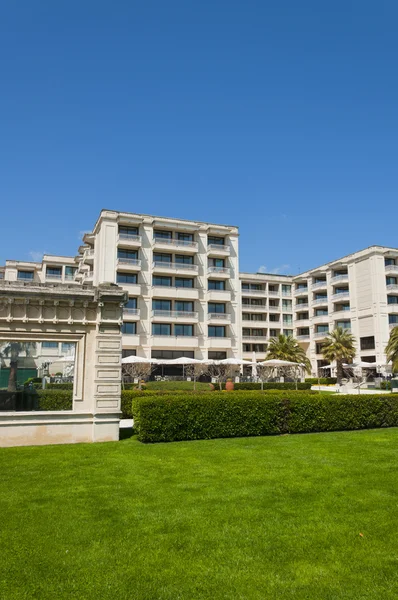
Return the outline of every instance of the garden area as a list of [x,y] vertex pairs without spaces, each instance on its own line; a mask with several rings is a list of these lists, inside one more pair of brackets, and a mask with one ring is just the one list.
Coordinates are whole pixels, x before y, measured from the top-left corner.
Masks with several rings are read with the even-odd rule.
[[397,485],[397,428],[349,432],[208,440],[163,444],[140,444],[135,437],[116,443],[0,449],[0,466],[2,475],[0,544],[3,550],[0,565],[0,597],[9,600],[97,599],[180,600],[346,599],[395,600],[398,594],[397,564],[398,544],[394,524],[398,518]]

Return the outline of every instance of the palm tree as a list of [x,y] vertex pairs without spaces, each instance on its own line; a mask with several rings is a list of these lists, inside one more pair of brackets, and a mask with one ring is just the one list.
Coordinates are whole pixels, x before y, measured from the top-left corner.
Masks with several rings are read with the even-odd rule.
[[385,349],[387,360],[392,362],[392,370],[394,374],[398,369],[398,326],[392,329],[390,335],[389,341]]
[[17,381],[18,361],[21,353],[24,352],[26,357],[31,356],[36,348],[36,342],[6,342],[0,349],[0,358],[10,358],[10,368],[7,391],[14,392],[17,390]]
[[348,331],[340,327],[338,327],[329,333],[322,345],[322,353],[325,359],[329,362],[336,361],[337,371],[337,380],[340,385],[343,375],[343,363],[352,363],[356,353],[354,336]]
[[304,350],[292,336],[280,334],[277,338],[272,338],[269,343],[267,356],[265,360],[274,359],[284,360],[303,364],[308,374],[311,370],[311,364]]

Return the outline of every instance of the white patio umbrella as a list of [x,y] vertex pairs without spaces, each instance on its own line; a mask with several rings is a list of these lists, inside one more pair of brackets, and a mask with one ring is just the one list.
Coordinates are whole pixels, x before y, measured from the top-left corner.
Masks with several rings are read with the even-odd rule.
[[159,362],[157,359],[147,358],[142,357],[138,356],[130,356],[126,357],[121,360],[122,364],[141,363],[151,363],[158,364]]
[[291,366],[302,366],[301,363],[277,359],[271,359],[258,363],[258,364],[262,366],[276,367]]
[[359,361],[351,364],[343,364],[343,367],[346,368],[365,368],[363,369],[369,368],[373,368],[373,369],[377,367],[377,364],[375,363],[371,363],[363,361]]
[[218,361],[218,364],[233,365],[238,365],[236,366],[245,365],[252,365],[251,361],[235,358],[229,358]]
[[185,365],[195,364],[199,364],[204,362],[204,361],[197,359],[186,357],[181,357],[174,359],[170,359],[166,364],[182,365],[183,369],[183,376],[185,379]]
[[75,356],[66,356],[59,359],[54,360],[53,362],[69,363],[73,363],[75,360]]

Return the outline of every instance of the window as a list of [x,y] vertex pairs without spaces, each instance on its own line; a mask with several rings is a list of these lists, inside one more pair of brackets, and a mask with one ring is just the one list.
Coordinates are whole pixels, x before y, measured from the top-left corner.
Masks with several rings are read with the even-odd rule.
[[279,286],[277,285],[272,285],[270,283],[268,287],[270,293],[271,292],[278,292],[279,288]]
[[319,301],[323,300],[327,301],[327,295],[323,294],[315,294],[315,300],[319,300]]
[[335,287],[334,292],[334,294],[344,294],[349,292],[349,288],[347,287]]
[[323,343],[317,343],[315,344],[316,350],[316,354],[322,354]]
[[192,279],[182,278],[176,277],[175,280],[175,286],[178,287],[193,288],[194,286],[194,280]]
[[47,277],[61,279],[62,277],[62,267],[51,267],[47,266],[46,269],[46,275]]
[[76,345],[75,343],[68,343],[66,342],[61,344],[61,353],[69,356],[74,355],[75,351]]
[[398,296],[387,296],[387,304],[398,304]]
[[225,244],[224,243],[225,239],[223,237],[209,236],[208,237],[208,244],[211,245],[217,245],[221,246]]
[[394,258],[385,258],[385,266],[389,266],[397,264],[396,263]]
[[292,315],[283,315],[283,325],[293,326],[293,322]]
[[193,336],[194,334],[193,329],[193,325],[189,325],[177,324],[174,327],[174,334],[177,336]]
[[305,304],[309,303],[308,302],[308,298],[299,298],[301,299],[297,299],[296,304],[297,306]]
[[326,325],[318,325],[315,330],[316,333],[328,333],[329,331],[329,327],[326,323]]
[[272,310],[272,308],[279,308],[279,300],[270,299],[269,302],[269,309]]
[[175,255],[175,262],[179,264],[186,264],[193,265],[193,256],[187,255]]
[[266,321],[265,315],[261,314],[250,314],[250,317],[252,321]]
[[210,326],[209,324],[208,329],[208,336],[211,337],[226,337],[226,330],[225,326]]
[[309,336],[309,328],[299,328],[298,331],[298,335],[301,336]]
[[225,290],[225,281],[219,280],[208,280],[208,289],[211,290]]
[[172,238],[172,232],[168,231],[156,230],[154,230],[154,238],[157,239],[167,239],[171,240]]
[[282,310],[285,311],[291,311],[292,309],[292,301],[290,300],[284,300],[283,298],[282,303]]
[[388,276],[387,278],[386,276],[386,284],[389,285],[396,285],[398,280],[397,277]]
[[125,307],[127,309],[137,309],[137,298],[130,298],[126,304]]
[[172,256],[171,254],[163,253],[154,253],[153,258],[154,262],[172,263]]
[[18,272],[17,276],[18,280],[33,280],[34,278],[34,272],[32,271],[26,271],[18,270]]
[[126,358],[130,356],[136,356],[136,349],[122,349],[122,358]]
[[190,301],[176,301],[175,304],[175,310],[179,312],[193,312],[194,308],[194,303]]
[[138,235],[138,227],[130,226],[119,226],[119,235],[124,236],[134,236]]
[[53,349],[58,348],[58,342],[54,341],[43,341],[42,344],[42,348],[49,348]]
[[270,329],[269,332],[270,337],[277,337],[277,336],[279,332],[279,330],[275,329]]
[[177,239],[180,241],[193,242],[193,234],[189,233],[178,232],[177,235]]
[[137,259],[138,257],[138,252],[133,250],[129,250],[121,248],[119,248],[117,252],[117,257],[120,259]]
[[209,302],[208,305],[208,312],[211,313],[225,313],[226,311],[226,307],[225,303],[213,303]]
[[390,313],[389,318],[389,324],[398,324],[398,315],[391,315]]
[[321,284],[326,283],[326,278],[320,278],[316,277],[313,280],[313,282],[314,284],[323,283]]
[[349,303],[346,303],[342,304],[336,304],[335,306],[335,310],[336,312],[343,311],[349,311],[350,309],[350,305]]
[[5,275],[4,271],[0,271],[0,279],[4,279]]
[[309,313],[307,312],[303,312],[298,314],[297,320],[307,320],[309,317]]
[[136,333],[136,322],[123,322],[121,328],[121,332],[124,334],[131,334],[135,335]]
[[280,318],[279,320],[279,315],[277,314],[269,314],[269,321],[272,322],[279,322]]
[[243,351],[245,352],[249,352],[253,351],[251,349],[251,344],[244,343],[243,346]]
[[328,314],[328,309],[324,308],[319,308],[321,309],[315,309],[315,316],[327,316]]
[[171,277],[159,276],[153,276],[153,278],[152,282],[154,286],[160,286],[171,287],[172,285],[172,279]]
[[283,332],[284,335],[287,336],[293,337],[293,330],[291,329],[284,329]]
[[223,360],[227,358],[227,353],[223,351],[209,351],[208,354],[208,359],[215,360]]
[[224,268],[225,266],[225,260],[221,258],[209,258],[208,261],[208,266],[211,267]]
[[171,311],[171,300],[155,299],[152,302],[152,309],[154,310],[167,311]]
[[337,321],[336,323],[336,327],[339,327],[343,329],[351,329],[351,322],[349,321]]
[[116,279],[117,283],[133,284],[137,284],[137,275],[138,274],[117,272],[117,276]]
[[65,279],[68,280],[74,279],[75,274],[77,270],[77,268],[76,267],[66,266],[65,269]]
[[263,344],[252,344],[252,351],[257,352],[265,352],[265,350],[266,346]]
[[360,340],[360,349],[362,350],[366,350],[375,349],[375,341],[374,336],[369,336],[367,337],[361,337]]
[[283,284],[282,287],[282,295],[291,295],[291,285],[287,285]]
[[152,350],[151,355],[152,358],[163,359],[169,359],[167,360],[174,359],[184,357],[190,358],[194,358],[194,351],[186,351],[188,350],[183,351],[161,350]]
[[303,283],[297,283],[296,286],[296,290],[307,290],[308,287],[306,282],[301,282]]
[[169,336],[171,335],[171,324],[153,323],[152,326],[152,335]]

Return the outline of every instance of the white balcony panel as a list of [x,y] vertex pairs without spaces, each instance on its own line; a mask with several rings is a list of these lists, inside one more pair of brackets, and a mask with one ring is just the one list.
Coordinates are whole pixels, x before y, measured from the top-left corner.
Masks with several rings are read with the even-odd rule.
[[140,311],[139,309],[131,308],[123,308],[123,320],[130,321],[135,321],[139,320],[140,316]]
[[398,265],[385,265],[385,272],[387,273],[391,273],[398,274]]
[[137,235],[131,235],[123,233],[119,233],[118,238],[118,246],[121,247],[140,247],[142,243],[142,239],[141,236]]
[[349,291],[345,292],[343,292],[335,294],[333,294],[331,298],[334,302],[349,298]]
[[313,337],[316,339],[324,338],[328,336],[329,332],[330,331],[325,331],[327,332],[314,332]]
[[184,275],[193,276],[197,275],[198,271],[198,265],[190,264],[167,262],[155,261],[153,264],[153,272],[155,273],[168,274],[172,273],[178,275]]
[[313,299],[312,302],[313,305],[327,305],[328,303],[328,297],[323,298]]
[[230,269],[225,267],[221,267],[212,266],[208,267],[208,275],[214,277],[218,279],[228,279],[230,276]]
[[299,296],[308,295],[308,287],[305,288],[297,289],[294,291],[294,295],[295,297]]
[[294,324],[296,328],[299,327],[309,327],[310,323],[310,320],[308,319],[295,319]]
[[137,296],[141,295],[141,285],[137,283],[136,284],[130,283],[120,283],[118,285],[127,291],[130,296]]
[[222,350],[224,349],[228,349],[232,347],[232,342],[231,338],[225,337],[209,337],[207,338],[208,342],[208,348],[213,349],[218,349]]
[[387,305],[387,310],[389,314],[398,314],[398,304],[391,304]]
[[294,306],[294,310],[297,312],[303,311],[307,311],[309,307],[309,305],[308,303],[305,303],[301,304],[297,304]]
[[329,323],[330,321],[330,315],[323,315],[315,316],[314,314],[313,321],[316,323]]
[[262,336],[250,336],[243,335],[242,338],[243,341],[247,343],[265,343],[267,342],[269,338],[266,335]]
[[210,244],[207,247],[208,255],[211,256],[229,256],[230,254],[230,246],[226,245]]
[[280,296],[280,292],[278,291],[271,291],[269,290],[267,294],[270,297],[278,297]]
[[231,315],[226,313],[208,313],[208,321],[211,323],[218,324],[222,324],[229,323],[231,320]]
[[134,347],[139,346],[141,342],[140,337],[140,335],[136,334],[122,334],[122,346],[123,348]]
[[335,276],[331,278],[330,283],[333,284],[345,282],[349,281],[348,280],[348,272],[347,274],[343,274]]
[[266,305],[260,305],[262,306],[256,305],[250,305],[242,304],[242,312],[246,312],[249,313],[253,312],[260,313],[267,313],[268,309]]
[[196,288],[180,287],[156,286],[152,286],[152,296],[157,298],[178,299],[182,299],[193,300],[199,298],[199,289]]
[[152,311],[152,321],[157,322],[173,322],[190,323],[194,323],[198,322],[198,312],[178,311],[156,310],[156,309]]
[[187,254],[192,254],[198,252],[198,244],[197,242],[173,239],[161,238],[153,238],[153,246],[154,250],[165,250],[170,252],[175,251],[176,253]]
[[208,290],[207,295],[207,300],[210,301],[215,301],[226,302],[231,301],[231,292],[228,290]]
[[178,348],[192,349],[199,347],[199,341],[198,337],[194,336],[185,336],[151,335],[151,343],[153,348],[164,348],[172,350]]
[[311,287],[312,290],[325,289],[327,286],[327,281],[323,281],[321,282],[313,283]]
[[121,271],[136,272],[141,270],[141,260],[132,258],[118,258],[117,261],[117,267],[118,271]]
[[392,292],[393,293],[397,293],[398,291],[398,284],[390,284],[388,285],[387,286],[387,291],[388,293]]
[[265,297],[267,294],[266,290],[244,289],[242,287],[241,293],[243,297],[252,297],[250,296],[259,297],[257,296]]
[[310,336],[309,334],[306,334],[302,335],[296,335],[296,339],[299,341],[308,341],[310,340]]

